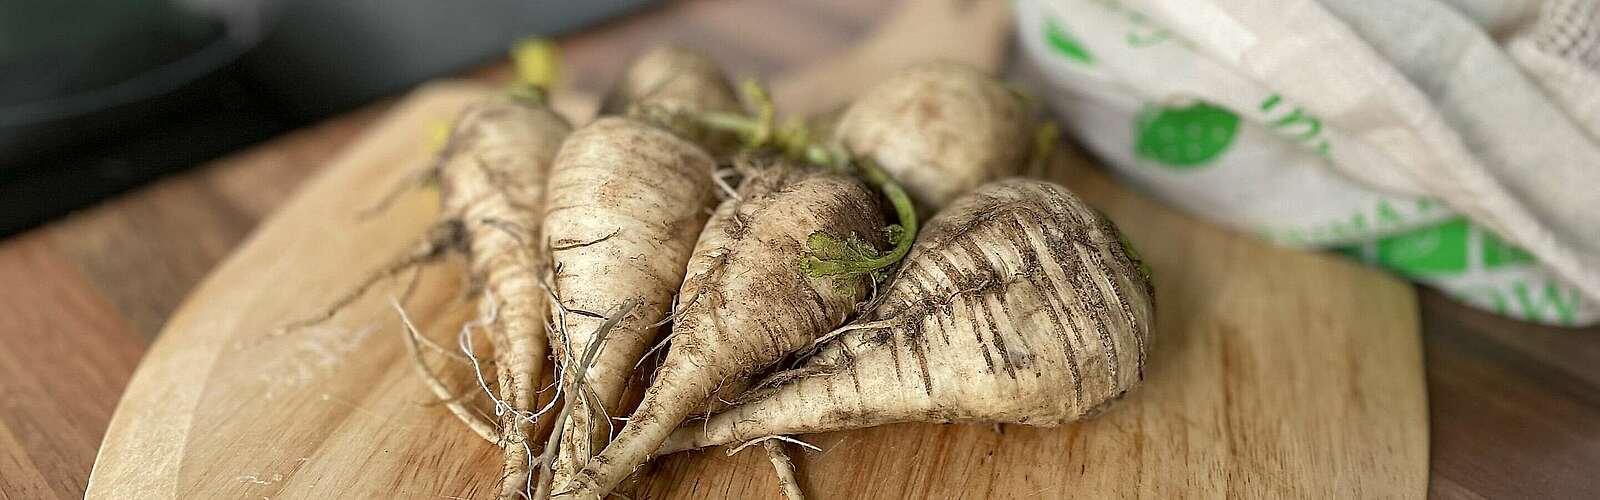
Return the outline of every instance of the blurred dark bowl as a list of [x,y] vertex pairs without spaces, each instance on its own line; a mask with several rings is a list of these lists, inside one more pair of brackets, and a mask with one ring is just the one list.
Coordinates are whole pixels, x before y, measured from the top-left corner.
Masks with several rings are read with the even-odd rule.
[[651,0],[481,0],[470,2],[425,0],[54,0],[0,2],[0,236],[17,232],[66,211],[324,117],[499,57],[518,37],[562,34],[647,4]]

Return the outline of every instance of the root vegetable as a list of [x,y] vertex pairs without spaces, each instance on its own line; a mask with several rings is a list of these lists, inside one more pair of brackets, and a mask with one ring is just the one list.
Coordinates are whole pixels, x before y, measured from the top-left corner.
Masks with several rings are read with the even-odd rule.
[[535,207],[542,207],[546,174],[562,140],[571,129],[567,122],[542,103],[525,98],[504,96],[489,98],[468,108],[457,121],[440,161],[438,177],[442,193],[444,218],[461,223],[464,248],[469,257],[469,273],[485,293],[485,300],[497,300],[498,318],[489,326],[495,350],[500,438],[504,453],[500,498],[513,498],[525,491],[529,478],[530,427],[536,379],[546,355],[547,340],[543,332],[546,300],[537,280],[542,268],[538,249],[540,221]]
[[842,275],[851,276],[868,275],[878,282],[908,251],[917,231],[918,221],[915,204],[908,193],[870,158],[853,158],[840,146],[812,142],[813,133],[802,121],[792,120],[782,126],[776,125],[775,110],[765,90],[753,81],[747,81],[742,89],[753,110],[752,115],[711,112],[698,114],[697,121],[704,127],[736,134],[748,149],[766,151],[793,160],[857,174],[875,189],[882,191],[895,212],[897,223],[885,228],[893,248],[881,252],[860,239],[840,240],[823,233],[814,233],[807,243],[813,251],[804,263],[805,270],[814,277]]
[[[602,352],[585,374],[577,371],[572,354],[585,352],[602,318],[573,314],[564,319],[565,338],[551,338],[564,371],[562,380],[584,380],[586,391],[573,399],[555,467],[554,484],[561,485],[598,450],[608,444],[613,427],[610,417],[625,414],[620,402],[636,362],[656,340],[663,320],[670,311],[700,230],[716,202],[711,175],[717,164],[698,146],[659,128],[627,118],[605,117],[579,129],[566,140],[556,158],[550,176],[543,228],[554,270],[553,291],[567,310],[605,312],[633,299],[640,305],[613,328]],[[552,324],[561,324],[561,318],[551,317]]]
[[[327,321],[382,280],[457,250],[467,254],[471,290],[479,292],[489,316],[463,328],[464,333],[475,325],[486,326],[494,348],[497,394],[491,394],[499,421],[494,425],[470,410],[426,367],[416,347],[419,337],[398,301],[393,302],[407,331],[406,342],[420,375],[450,411],[476,433],[504,448],[499,499],[526,496],[529,484],[530,426],[534,417],[535,383],[549,344],[542,332],[546,300],[538,284],[542,261],[538,254],[538,207],[542,207],[546,173],[562,141],[572,129],[569,123],[548,106],[545,93],[553,76],[554,46],[540,40],[521,41],[512,52],[520,82],[506,94],[489,97],[467,106],[447,132],[443,151],[429,168],[412,176],[412,182],[437,181],[441,195],[441,218],[414,248],[377,271],[316,316],[287,324],[279,334]],[[382,210],[401,191],[397,190],[363,213],[363,218]],[[477,367],[477,360],[469,350],[463,357]]]
[[716,62],[696,51],[673,47],[659,47],[643,53],[630,65],[602,106],[602,114],[624,114],[651,122],[705,147],[718,157],[730,153],[737,145],[737,138],[728,133],[707,129],[697,124],[693,117],[705,112],[734,113],[741,111],[740,104],[725,74]]
[[835,126],[833,138],[854,155],[873,160],[906,188],[921,209],[931,212],[984,183],[1022,173],[1034,130],[1028,106],[1004,84],[974,68],[954,63],[927,63],[910,68],[871,88],[848,108]]
[[815,233],[829,234],[840,240],[857,239],[881,246],[883,223],[876,195],[854,178],[818,169],[797,167],[781,160],[763,169],[753,169],[740,186],[739,197],[723,201],[699,237],[680,296],[671,347],[639,406],[615,440],[581,470],[558,496],[583,499],[603,497],[643,462],[678,425],[700,408],[723,383],[739,382],[813,342],[815,337],[841,325],[868,290],[866,278],[856,275],[810,277],[800,264]]
[[1045,182],[1015,179],[990,184],[957,201],[929,223],[878,306],[793,370],[776,375],[733,407],[708,419],[679,428],[658,450],[661,454],[770,436],[852,429],[899,422],[994,422],[1049,426],[1060,425],[1098,412],[1141,381],[1152,313],[1151,286],[1135,255],[1125,246],[1111,222],[1060,187]]
[[[631,314],[638,304],[638,300],[630,300],[617,307],[593,332],[591,342],[583,350],[582,354],[569,356],[567,362],[576,367],[572,372],[587,373],[592,366],[596,357],[605,344],[608,334],[618,323]],[[537,460],[540,465],[539,481],[532,499],[549,499],[549,490],[553,479],[550,473],[550,463],[554,461],[563,441],[564,426],[557,426],[552,431],[543,453]],[[584,394],[588,394],[586,380],[580,377],[574,377],[564,381],[567,386],[564,403],[556,421],[565,422]]]
[[441,192],[441,215],[427,237],[402,257],[374,273],[318,315],[286,325],[286,332],[328,320],[362,295],[377,282],[456,250],[468,254],[468,280],[494,317],[486,322],[495,357],[497,394],[492,394],[499,422],[492,424],[476,415],[446,389],[415,351],[418,336],[397,300],[394,304],[407,330],[407,343],[420,374],[456,417],[477,433],[504,449],[499,498],[525,497],[529,481],[530,425],[534,417],[535,382],[546,355],[548,341],[542,330],[546,300],[537,280],[543,266],[538,254],[539,218],[533,207],[542,206],[546,172],[571,126],[545,104],[541,83],[530,82],[512,95],[496,95],[469,105],[456,120],[438,160],[417,178],[437,181]]

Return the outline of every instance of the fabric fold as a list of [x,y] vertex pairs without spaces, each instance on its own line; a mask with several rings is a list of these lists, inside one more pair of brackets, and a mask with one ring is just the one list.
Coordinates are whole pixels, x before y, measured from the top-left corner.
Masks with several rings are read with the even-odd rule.
[[[1585,0],[1547,0],[1534,21],[1511,5],[1497,10],[1474,0],[1341,1],[1149,0],[1025,0],[1017,3],[1023,59],[1043,83],[1045,97],[1073,133],[1124,177],[1181,208],[1282,244],[1331,248],[1429,284],[1474,305],[1531,321],[1572,326],[1600,322],[1600,219],[1590,207],[1600,207],[1600,147],[1594,139],[1600,99],[1592,85],[1600,56],[1600,14]],[[1503,48],[1484,29],[1488,23],[1513,31]]]

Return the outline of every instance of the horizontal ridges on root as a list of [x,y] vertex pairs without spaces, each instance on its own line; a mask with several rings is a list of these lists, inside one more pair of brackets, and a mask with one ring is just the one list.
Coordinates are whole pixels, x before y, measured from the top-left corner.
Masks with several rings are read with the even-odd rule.
[[929,421],[998,421],[1050,426],[1077,419],[1120,397],[1139,380],[1150,316],[1148,291],[1142,276],[1124,255],[1111,223],[1056,186],[1034,181],[1009,181],[988,186],[953,205],[950,211],[933,221],[878,308],[795,370],[777,376],[751,400],[692,431],[709,432],[703,436],[674,436],[675,446],[687,439],[709,444],[761,435],[853,428],[888,418]]

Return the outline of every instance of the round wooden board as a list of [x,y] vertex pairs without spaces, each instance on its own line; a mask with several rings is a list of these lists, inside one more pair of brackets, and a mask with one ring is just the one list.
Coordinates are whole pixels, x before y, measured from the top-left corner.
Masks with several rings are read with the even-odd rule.
[[[1414,292],[1401,282],[1330,256],[1277,249],[1181,215],[1119,187],[1069,153],[1052,176],[1109,214],[1129,236],[1154,271],[1158,316],[1146,382],[1124,402],[1093,420],[1056,429],[962,425],[904,425],[803,437],[822,452],[791,446],[804,487],[814,498],[1421,497],[1426,489],[1428,443],[1425,398]],[[498,475],[498,453],[433,402],[411,366],[389,298],[400,293],[401,283],[386,283],[323,326],[277,335],[278,326],[313,313],[423,235],[438,208],[431,193],[412,191],[376,219],[355,216],[428,161],[427,131],[486,88],[445,82],[418,90],[277,214],[205,281],[168,323],[131,382],[115,414],[91,477],[88,498],[487,498]],[[759,450],[728,458],[720,449],[667,457],[636,485],[632,498],[779,498],[776,480]],[[429,267],[405,309],[428,335],[447,344],[475,307],[462,299],[458,263]],[[436,368],[448,367],[454,387],[470,388],[466,369],[434,359]]]

